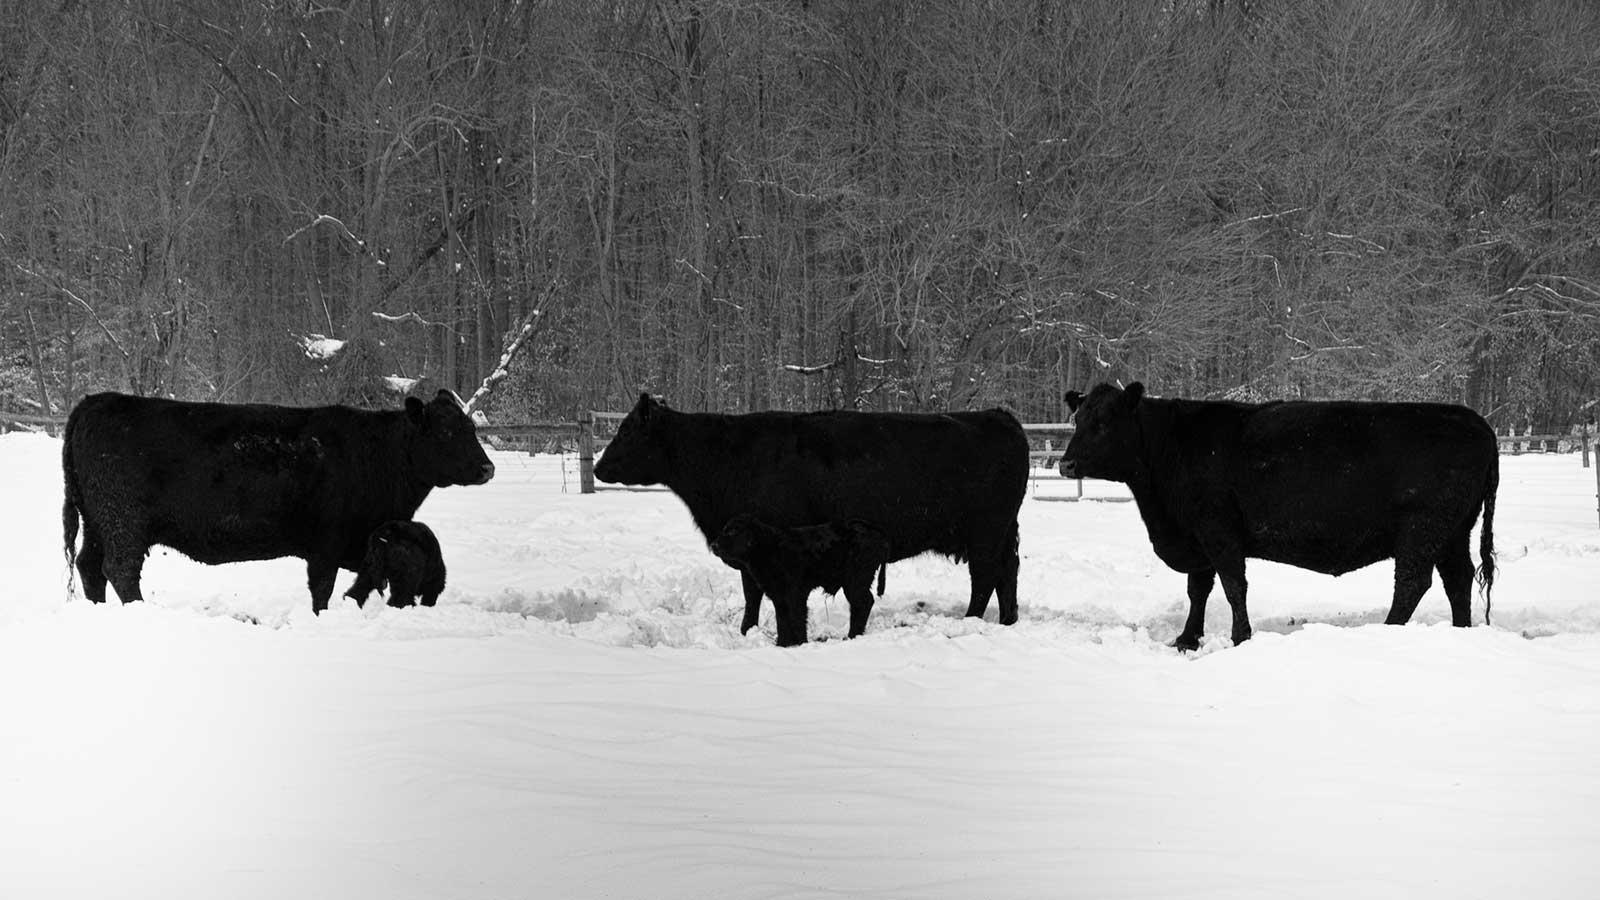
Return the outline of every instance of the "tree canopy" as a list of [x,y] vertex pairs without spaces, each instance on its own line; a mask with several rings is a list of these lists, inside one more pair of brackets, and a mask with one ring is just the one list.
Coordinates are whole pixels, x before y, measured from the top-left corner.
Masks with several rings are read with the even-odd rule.
[[[537,328],[487,403],[504,420],[570,416],[580,407],[623,409],[646,388],[688,409],[845,408],[940,410],[1004,404],[1030,420],[1058,419],[1064,390],[1135,377],[1165,395],[1446,400],[1473,405],[1498,424],[1574,422],[1600,394],[1600,7],[1578,0],[650,0],[102,0],[0,1],[0,406],[62,412],[87,391],[111,388],[199,400],[382,403],[379,377],[421,378],[468,393],[499,364],[503,343],[538,311]],[[321,337],[345,342],[332,357],[307,352]]]

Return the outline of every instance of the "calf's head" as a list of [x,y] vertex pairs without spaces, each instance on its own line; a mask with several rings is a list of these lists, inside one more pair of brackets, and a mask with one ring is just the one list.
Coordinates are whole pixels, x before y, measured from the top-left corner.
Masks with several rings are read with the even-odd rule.
[[721,531],[709,544],[713,553],[730,565],[741,568],[747,564],[751,556],[769,543],[774,529],[749,514],[741,514],[729,520]]
[[641,395],[634,408],[622,422],[594,468],[594,476],[603,482],[633,485],[659,484],[667,481],[671,471],[666,430],[667,408],[647,393]]
[[484,484],[494,476],[494,467],[477,439],[474,424],[455,394],[441,389],[434,399],[426,404],[415,398],[406,398],[405,409],[411,441],[411,459],[420,477],[437,487]]
[[1138,410],[1144,391],[1142,383],[1134,382],[1124,390],[1102,382],[1086,396],[1074,391],[1067,393],[1065,399],[1074,416],[1075,429],[1058,466],[1062,476],[1077,478],[1085,477],[1126,482],[1138,474],[1140,456]]

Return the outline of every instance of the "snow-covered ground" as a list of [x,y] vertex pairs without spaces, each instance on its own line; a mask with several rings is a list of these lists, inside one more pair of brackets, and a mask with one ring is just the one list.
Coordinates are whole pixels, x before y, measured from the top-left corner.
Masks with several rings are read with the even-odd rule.
[[[739,636],[739,580],[706,551],[678,500],[665,492],[578,493],[572,463],[499,452],[490,485],[436,491],[419,513],[443,541],[450,583],[437,609],[394,610],[342,600],[320,619],[310,614],[302,564],[292,560],[208,568],[158,549],[145,568],[146,604],[127,608],[68,599],[62,547],[58,441],[0,436],[0,897],[11,898],[1275,898],[1594,897],[1600,866],[1600,550],[1594,475],[1573,456],[1505,457],[1495,530],[1501,557],[1492,628],[1452,629],[1437,585],[1409,628],[1381,627],[1391,588],[1388,563],[1337,580],[1252,561],[1253,642],[1228,646],[1226,602],[1214,596],[1207,646],[1188,657],[1164,647],[1183,621],[1183,579],[1155,561],[1132,503],[1027,501],[1022,514],[1022,622],[1011,628],[965,620],[966,571],[934,557],[894,564],[865,638],[846,642],[844,600],[813,599],[811,645],[781,651],[767,633]],[[1039,480],[1037,496],[1073,494],[1070,482]],[[1089,484],[1091,495],[1125,496],[1117,485]]]

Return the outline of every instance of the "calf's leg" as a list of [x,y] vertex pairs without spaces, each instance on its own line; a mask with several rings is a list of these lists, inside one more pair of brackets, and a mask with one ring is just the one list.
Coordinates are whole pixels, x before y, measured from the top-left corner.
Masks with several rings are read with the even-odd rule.
[[749,571],[741,570],[741,580],[745,604],[743,617],[740,630],[743,635],[758,625],[763,591],[756,579]]
[[781,647],[793,646],[805,643],[807,639],[808,601],[808,592],[801,590],[781,591],[773,596],[777,629],[777,645]]
[[370,594],[377,586],[373,578],[368,571],[364,570],[357,573],[357,577],[349,589],[345,592],[345,596],[355,599],[359,608],[363,608]]
[[868,570],[864,576],[859,575],[843,588],[850,610],[850,622],[847,638],[854,638],[863,634],[874,602],[871,586],[871,581],[875,570]]

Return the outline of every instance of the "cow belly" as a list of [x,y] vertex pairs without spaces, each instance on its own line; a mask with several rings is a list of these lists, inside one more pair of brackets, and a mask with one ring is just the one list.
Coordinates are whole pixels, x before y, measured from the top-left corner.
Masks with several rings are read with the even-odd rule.
[[246,518],[235,514],[222,514],[213,519],[187,522],[152,522],[150,542],[170,547],[199,562],[211,565],[238,562],[272,559],[285,556],[301,556],[304,550],[294,536],[286,534],[279,523]]
[[1394,552],[1394,535],[1387,530],[1368,527],[1340,528],[1325,527],[1313,522],[1302,521],[1250,527],[1245,556],[1290,565],[1330,575],[1341,575],[1392,557]]

